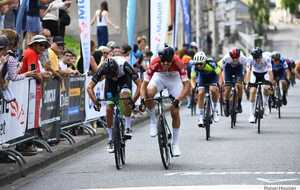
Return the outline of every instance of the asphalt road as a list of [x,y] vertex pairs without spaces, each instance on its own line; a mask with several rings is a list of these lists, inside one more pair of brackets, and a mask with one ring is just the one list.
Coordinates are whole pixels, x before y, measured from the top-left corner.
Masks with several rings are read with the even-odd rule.
[[244,113],[238,116],[237,128],[231,130],[229,118],[221,118],[220,122],[215,124],[212,129],[212,137],[210,141],[206,141],[204,131],[196,126],[196,117],[191,117],[189,111],[185,108],[181,109],[182,117],[182,127],[180,141],[182,156],[173,159],[171,168],[167,171],[163,168],[160,158],[157,139],[149,137],[147,123],[140,124],[134,131],[134,137],[127,145],[127,165],[120,171],[115,170],[113,154],[108,154],[105,149],[105,142],[101,142],[83,151],[68,158],[3,188],[6,189],[18,189],[22,190],[43,189],[80,189],[130,187],[169,186],[227,185],[299,184],[300,180],[300,103],[298,99],[300,92],[300,81],[295,88],[291,89],[288,99],[288,105],[282,109],[283,119],[278,119],[276,111],[262,121],[262,133],[258,135],[256,126],[247,122],[248,116],[247,109],[248,105],[244,103]]
[[[73,156],[58,162],[42,170],[17,181],[1,189],[39,190],[57,189],[61,190],[70,189],[87,189],[140,187],[138,189],[175,189],[175,185],[179,189],[213,189],[213,187],[204,185],[225,185],[223,189],[239,188],[244,186],[231,186],[235,185],[272,185],[277,184],[286,185],[291,184],[300,186],[300,104],[299,100],[300,90],[300,80],[295,87],[291,89],[288,98],[288,105],[282,108],[282,119],[278,119],[276,111],[263,120],[261,134],[257,133],[256,125],[248,124],[248,105],[245,101],[243,105],[244,113],[238,115],[237,128],[231,130],[229,118],[222,117],[219,123],[214,123],[211,133],[212,137],[210,141],[205,140],[205,131],[196,126],[196,117],[191,117],[188,109],[181,108],[182,126],[180,140],[180,145],[182,153],[181,157],[172,159],[172,164],[169,170],[164,169],[160,159],[157,138],[149,138],[147,123],[141,123],[134,129],[134,137],[127,145],[127,163],[122,170],[116,171],[113,154],[108,154],[105,149],[106,142],[101,142]],[[284,42],[285,46],[280,48],[289,53],[287,46],[292,46],[293,52],[290,56],[296,56],[297,43],[292,43]],[[293,29],[289,32],[284,30],[284,35],[289,36],[295,31]],[[283,40],[279,40],[273,44],[281,44]]]

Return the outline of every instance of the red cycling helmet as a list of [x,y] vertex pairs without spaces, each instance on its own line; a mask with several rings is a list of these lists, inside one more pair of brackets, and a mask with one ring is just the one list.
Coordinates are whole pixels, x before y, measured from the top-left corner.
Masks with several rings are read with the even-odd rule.
[[236,59],[240,57],[240,49],[236,48],[234,48],[229,52],[231,53],[229,53],[231,58],[234,59]]

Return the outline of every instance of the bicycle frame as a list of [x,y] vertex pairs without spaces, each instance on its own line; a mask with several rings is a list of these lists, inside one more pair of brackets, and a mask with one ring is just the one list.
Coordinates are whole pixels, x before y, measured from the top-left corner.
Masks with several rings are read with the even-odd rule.
[[209,86],[210,88],[210,85],[206,85],[208,84],[204,85],[205,91],[204,108],[204,124],[206,131],[206,140],[209,140],[210,136],[210,124],[212,123],[213,117],[212,101],[211,100]]
[[153,100],[157,102],[158,118],[157,128],[158,134],[158,143],[159,145],[161,158],[165,169],[168,169],[170,164],[170,158],[173,157],[171,143],[172,138],[172,134],[169,126],[168,125],[165,115],[165,110],[163,102],[164,99],[174,99],[170,96],[168,97],[164,97],[162,94],[162,90],[160,93],[160,96],[156,98],[150,98]]

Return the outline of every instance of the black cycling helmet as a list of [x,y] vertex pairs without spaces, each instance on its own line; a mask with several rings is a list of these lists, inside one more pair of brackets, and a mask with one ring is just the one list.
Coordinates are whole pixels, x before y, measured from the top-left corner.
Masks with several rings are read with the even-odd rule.
[[108,78],[115,77],[118,75],[119,66],[118,66],[117,62],[113,59],[109,58],[111,59],[108,59],[105,65],[105,68],[106,74]]
[[165,47],[164,49],[158,52],[158,54],[160,58],[161,62],[166,62],[164,61],[171,62],[173,59],[174,53],[174,49],[170,47]]
[[282,55],[278,52],[273,52],[271,56],[272,60],[280,60],[281,56]]
[[263,53],[262,49],[258,47],[257,47],[253,49],[252,48],[251,54],[255,60],[256,59],[257,59],[262,57],[262,53]]

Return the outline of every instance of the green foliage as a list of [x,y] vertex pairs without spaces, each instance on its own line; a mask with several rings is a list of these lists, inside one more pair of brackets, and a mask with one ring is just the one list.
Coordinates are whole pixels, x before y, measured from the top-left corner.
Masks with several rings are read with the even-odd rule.
[[269,8],[269,0],[253,0],[251,4],[249,6],[249,11],[252,22],[253,20],[254,25],[254,29],[258,34],[263,35],[264,33],[264,26],[265,24],[269,24],[270,11]]
[[80,55],[80,42],[73,37],[69,35],[66,35],[64,39],[65,41],[65,47],[66,49],[70,49],[72,51],[78,56]]
[[291,14],[295,14],[298,10],[298,5],[300,4],[300,0],[281,0],[281,2],[284,8],[285,8],[289,10]]

